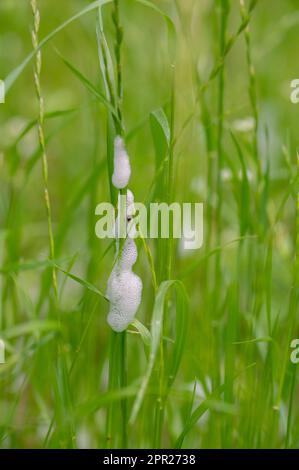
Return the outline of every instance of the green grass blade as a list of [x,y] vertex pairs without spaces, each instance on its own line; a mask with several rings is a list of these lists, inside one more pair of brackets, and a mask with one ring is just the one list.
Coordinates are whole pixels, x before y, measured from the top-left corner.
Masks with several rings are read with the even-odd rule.
[[11,340],[19,337],[23,337],[26,335],[31,335],[35,336],[37,334],[48,332],[50,331],[61,332],[62,330],[61,324],[59,322],[51,320],[34,320],[16,325],[5,330],[1,333],[5,339]]
[[18,67],[17,67],[4,79],[6,94],[9,91],[17,79],[21,74],[25,68],[30,62],[34,57],[38,50],[39,50],[51,40],[57,34],[70,24],[84,15],[106,4],[111,2],[113,0],[96,0],[73,16],[65,21],[45,37],[39,44],[37,49],[29,54]]
[[149,330],[147,329],[145,325],[141,323],[138,319],[134,319],[134,320],[131,325],[135,328],[140,335],[145,346],[148,347],[151,345],[151,334]]
[[55,263],[49,262],[51,266],[52,263],[55,267],[57,269],[73,280],[78,283],[85,288],[98,295],[102,297],[106,300],[108,300],[104,294],[97,288],[94,285],[87,281],[65,270],[60,266]]
[[136,2],[141,4],[153,10],[163,17],[164,20],[166,24],[168,33],[168,43],[169,55],[172,62],[173,62],[175,57],[176,43],[176,30],[175,25],[173,21],[169,15],[168,15],[153,3],[148,0],[135,0]]
[[[157,292],[153,312],[151,326],[151,342],[149,362],[148,363],[146,372],[143,379],[135,401],[133,407],[130,419],[130,423],[134,423],[144,398],[153,369],[163,331],[163,327],[164,305],[167,294],[172,287],[175,288],[177,296],[177,314],[179,317],[178,324],[185,324],[185,320],[182,318],[187,309],[187,300],[185,290],[183,284],[179,281],[171,280],[162,282]],[[173,362],[170,368],[172,374],[171,379],[172,384],[178,369],[182,353],[182,338],[179,338],[178,344],[176,345],[177,349],[175,350]]]
[[56,51],[59,56],[63,62],[69,69],[81,82],[92,95],[96,98],[114,115],[117,120],[118,118],[117,113],[116,111],[111,104],[101,92],[97,90],[97,89],[83,74],[66,59],[57,51]]
[[[225,384],[222,384],[211,394],[195,409],[191,415],[189,420],[186,422],[183,430],[176,442],[175,447],[176,448],[180,449],[186,436],[190,431],[197,423],[200,418],[208,411],[210,405],[214,398],[221,396],[225,389]],[[255,363],[246,366],[245,371],[252,367],[254,367]],[[244,372],[242,370],[235,378],[235,379]]]

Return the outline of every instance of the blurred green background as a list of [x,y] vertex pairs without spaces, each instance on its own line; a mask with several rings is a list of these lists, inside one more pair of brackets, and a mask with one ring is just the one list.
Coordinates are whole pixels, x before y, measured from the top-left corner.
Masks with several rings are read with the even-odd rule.
[[[182,444],[186,447],[299,447],[299,425],[298,388],[295,366],[290,363],[290,341],[298,336],[298,285],[296,247],[297,152],[299,107],[290,102],[290,81],[298,77],[297,44],[299,12],[296,0],[258,1],[249,19],[249,30],[237,31],[242,21],[239,1],[195,0],[151,1],[173,19],[176,29],[174,144],[174,200],[181,202],[205,202],[204,246],[198,251],[183,251],[179,243],[174,250],[172,277],[183,280],[190,299],[189,326],[180,371],[168,398],[161,445],[174,448],[193,411],[203,403],[202,412],[193,422]],[[58,272],[60,326],[55,319],[48,264],[48,233],[44,200],[40,147],[35,122],[38,112],[31,61],[15,82],[0,107],[0,336],[6,344],[6,363],[0,365],[0,447],[105,447],[105,420],[107,404],[120,399],[107,393],[109,327],[106,322],[107,303],[62,272]],[[104,90],[99,64],[96,30],[96,8],[64,28],[42,48],[41,84],[46,113],[45,130],[49,170],[49,185],[57,264],[104,291],[113,262],[112,250],[102,257],[110,242],[95,237],[95,206],[110,197],[106,158],[107,112],[60,57],[59,53],[100,90]],[[139,202],[145,201],[156,179],[155,150],[149,117],[153,111],[162,107],[169,119],[173,69],[162,15],[133,0],[119,1],[124,38],[122,60],[124,90],[123,111],[127,145],[132,167],[130,186]],[[32,12],[28,0],[0,0],[0,79],[4,79],[31,51]],[[91,2],[80,0],[39,0],[41,39]],[[135,424],[128,431],[129,447],[152,447],[152,409],[156,393],[154,376],[152,386]],[[128,333],[128,403],[131,407],[147,362],[139,335]],[[144,282],[143,299],[137,316],[149,329],[154,296],[147,259],[141,245],[135,270]],[[224,4],[229,5],[225,38],[235,38],[222,67],[211,80],[210,75],[221,56],[220,35]],[[248,50],[255,70],[258,128],[255,135],[254,112],[249,94],[250,77],[247,59]],[[102,7],[107,42],[113,52],[114,28],[111,19],[111,4]],[[65,375],[56,366],[56,341],[61,336],[68,384],[63,384]],[[219,112],[220,79],[223,70],[223,113]],[[254,155],[255,136],[261,172],[258,176]],[[156,243],[148,241],[155,259]],[[220,197],[222,208],[220,218],[216,219]],[[245,31],[250,35],[250,46],[246,45]],[[217,185],[217,174],[221,181],[221,194]],[[64,431],[71,421],[71,434]],[[219,138],[222,162],[219,168]]]

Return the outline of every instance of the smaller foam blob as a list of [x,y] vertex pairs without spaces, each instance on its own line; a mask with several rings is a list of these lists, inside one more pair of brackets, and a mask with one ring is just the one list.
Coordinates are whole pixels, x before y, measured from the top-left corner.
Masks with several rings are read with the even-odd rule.
[[128,238],[136,238],[137,235],[136,224],[133,219],[136,212],[134,204],[134,196],[132,192],[128,189],[126,194],[125,215],[125,219],[124,221],[120,219],[121,205],[120,198],[125,196],[118,195],[118,215],[114,222],[113,232],[116,239],[117,253],[119,248],[119,241],[120,233],[122,233],[122,230],[120,226],[121,222],[125,222],[123,223],[126,224],[126,233]]
[[132,270],[133,265],[136,263],[138,254],[136,244],[134,240],[129,238],[128,237],[123,248],[122,253],[119,259],[119,265],[121,269],[126,270]]
[[115,187],[119,189],[125,188],[128,184],[131,174],[131,170],[129,157],[127,153],[123,139],[119,136],[116,136],[114,143],[114,171],[112,177],[112,182]]
[[127,199],[126,197],[127,203],[127,207],[128,211],[133,211],[134,209],[133,204],[134,206],[134,196],[131,190],[129,189],[127,189]]

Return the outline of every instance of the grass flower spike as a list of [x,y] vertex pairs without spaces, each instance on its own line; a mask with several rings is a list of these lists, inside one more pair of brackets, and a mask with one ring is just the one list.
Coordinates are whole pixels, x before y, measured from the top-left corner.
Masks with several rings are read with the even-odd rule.
[[114,144],[114,172],[112,176],[112,183],[117,189],[121,189],[125,188],[128,184],[130,178],[131,172],[129,157],[127,153],[123,139],[119,136],[116,136]]

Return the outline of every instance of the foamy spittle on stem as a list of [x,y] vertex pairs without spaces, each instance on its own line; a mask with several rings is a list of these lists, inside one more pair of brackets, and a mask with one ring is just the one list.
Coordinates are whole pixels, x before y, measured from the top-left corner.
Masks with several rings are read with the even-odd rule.
[[123,139],[119,136],[116,136],[114,143],[114,171],[112,177],[112,182],[115,187],[119,189],[123,189],[128,185],[131,173],[130,160],[127,152],[125,146]]
[[[134,240],[128,236],[125,241],[121,253],[116,252],[116,262],[108,280],[107,289],[107,296],[110,302],[110,308],[107,319],[108,323],[114,331],[121,332],[125,330],[133,320],[140,305],[142,292],[142,280],[134,273],[132,269],[137,259],[137,248]],[[128,223],[132,216],[134,200],[133,192],[127,190],[127,203],[126,210]]]

